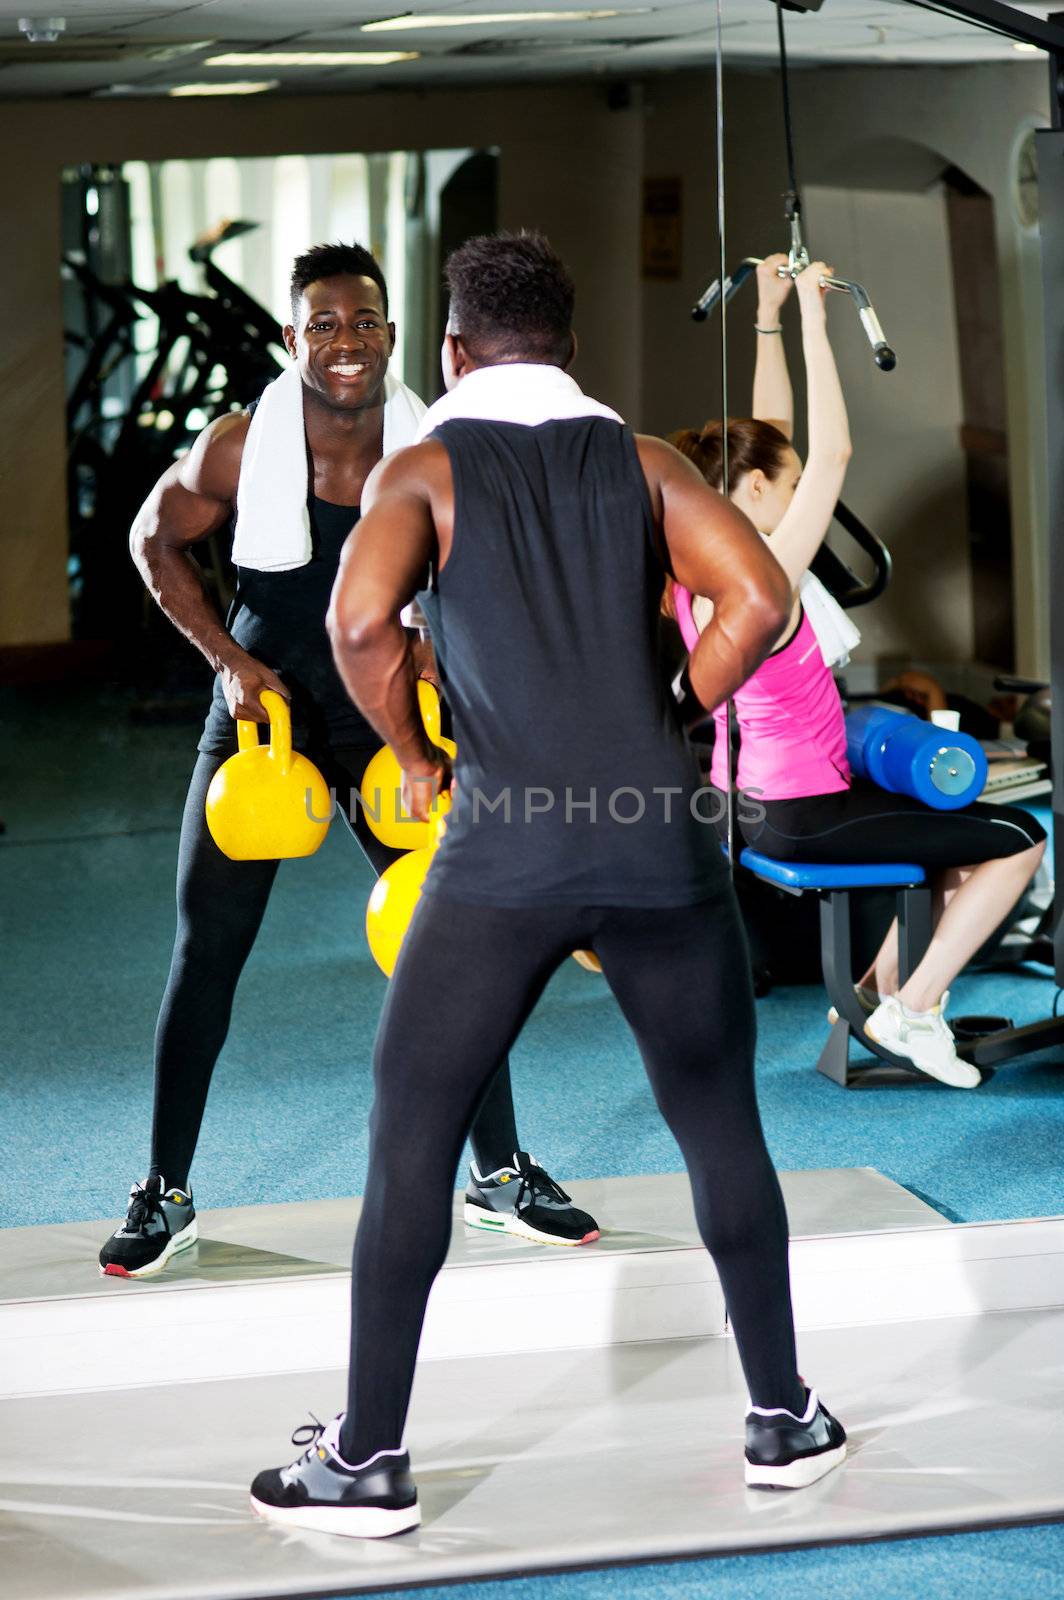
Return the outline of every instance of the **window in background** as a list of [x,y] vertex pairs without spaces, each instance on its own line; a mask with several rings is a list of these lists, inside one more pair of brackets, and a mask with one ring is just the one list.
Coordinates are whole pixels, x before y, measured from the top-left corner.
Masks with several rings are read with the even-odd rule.
[[306,156],[285,156],[274,162],[271,254],[272,258],[272,288],[270,308],[282,325],[290,320],[290,304],[289,285],[294,257],[314,242],[311,212],[310,168]]
[[194,190],[193,164],[182,160],[162,163],[160,171],[160,228],[163,250],[163,277],[177,281],[182,288],[194,293],[199,288],[199,275],[188,254],[189,247],[202,231],[203,205],[197,205]]
[[[132,281],[147,290],[155,289],[159,280],[156,232],[154,218],[151,169],[145,162],[128,162],[123,165],[122,172],[128,186],[130,222],[130,256]],[[159,327],[158,317],[147,307],[142,307],[142,315],[133,328],[133,340],[137,355],[136,367],[138,378],[146,371],[151,353],[157,347]]]
[[412,330],[407,324],[407,274],[406,247],[407,197],[406,188],[408,163],[417,159],[395,151],[386,158],[384,237],[382,264],[389,289],[390,318],[396,323],[397,330],[394,360],[397,368],[405,377],[407,348],[413,334],[421,333],[422,329]]
[[342,155],[318,159],[329,163],[329,187],[328,220],[324,236],[331,240],[364,242],[370,235],[369,175],[367,158],[363,155]]
[[274,193],[274,163],[272,159],[249,159],[240,161],[241,195],[240,217],[256,224],[256,231],[248,235],[243,258],[243,275],[237,280],[252,298],[268,309],[272,309],[273,281]]
[[[240,163],[232,158],[223,157],[210,159],[203,164],[204,206],[207,227],[211,228],[224,219],[233,220],[243,217]],[[214,259],[219,268],[238,283],[244,280],[246,251],[244,237],[238,237],[220,244],[214,253]]]

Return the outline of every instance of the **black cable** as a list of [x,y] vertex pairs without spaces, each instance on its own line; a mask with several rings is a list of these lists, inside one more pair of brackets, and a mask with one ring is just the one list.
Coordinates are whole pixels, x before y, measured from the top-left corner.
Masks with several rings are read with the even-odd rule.
[[[717,212],[720,282],[723,287],[726,280],[726,215],[724,145],[725,132],[723,68],[723,0],[716,0],[716,53],[715,76]],[[728,448],[729,417],[727,318],[727,295],[721,294],[721,335],[720,339],[722,434],[723,439],[721,492],[727,498],[729,491],[729,471]],[[726,706],[727,770],[728,774],[726,835],[729,873],[734,881],[736,861],[735,838],[735,800],[732,764],[732,734],[735,723],[734,701],[729,697]]]
[[791,205],[791,215],[800,216],[800,203],[797,177],[789,87],[789,78],[784,26],[783,8],[781,0],[776,0],[777,21],[784,127],[790,188],[788,197]]

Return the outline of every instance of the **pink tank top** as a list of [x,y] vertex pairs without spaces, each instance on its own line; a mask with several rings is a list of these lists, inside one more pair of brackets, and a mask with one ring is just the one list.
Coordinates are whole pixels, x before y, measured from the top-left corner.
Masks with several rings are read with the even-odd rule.
[[[741,738],[738,771],[738,787],[763,799],[789,799],[843,791],[851,786],[851,772],[846,754],[846,731],[842,703],[832,673],[824,663],[814,630],[803,609],[797,633],[783,649],[766,659],[734,696]],[[727,789],[726,714],[723,705],[715,711],[716,736],[710,779],[717,788]]]

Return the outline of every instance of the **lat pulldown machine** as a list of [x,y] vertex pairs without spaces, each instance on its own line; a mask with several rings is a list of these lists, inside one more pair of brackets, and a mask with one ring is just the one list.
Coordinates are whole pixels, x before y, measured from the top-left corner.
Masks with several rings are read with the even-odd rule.
[[[995,0],[904,0],[912,4],[974,24],[1016,42],[1033,46],[1048,55],[1051,127],[1036,134],[1040,203],[1041,267],[1046,338],[1046,404],[1045,477],[1048,489],[1048,595],[1050,628],[1051,742],[1053,753],[1053,851],[1056,898],[1053,933],[1054,970],[1058,987],[1064,991],[1064,512],[1064,30],[1064,11],[1042,19]],[[719,302],[723,308],[757,267],[757,258],[746,258],[729,276],[724,257],[723,155],[722,0],[717,0],[717,51],[718,219],[721,257],[718,275],[691,311],[695,320],[702,321]],[[980,1066],[991,1066],[1022,1055],[1064,1044],[1064,1017],[1054,1014],[1023,1027],[992,1033],[964,1047],[963,1056]],[[776,0],[790,180],[785,209],[792,241],[785,274],[795,275],[810,264],[801,234],[783,35],[782,8],[806,12],[819,9],[820,0]],[[824,285],[852,294],[880,370],[891,370],[896,363],[863,287],[841,278]],[[723,414],[727,417],[726,342],[722,317]]]
[[[790,104],[789,79],[783,16],[783,9],[807,9],[793,4],[793,0],[776,0],[783,116],[790,187],[785,196],[784,216],[791,232],[787,266],[779,268],[779,276],[794,278],[807,269],[811,259],[803,237]],[[896,355],[887,343],[874,308],[864,287],[854,280],[820,276],[820,287],[849,294],[855,303],[862,326],[872,347],[876,365],[883,371],[892,371],[897,363]],[[746,257],[730,274],[712,280],[691,310],[692,320],[703,321],[723,298],[725,306],[752,275],[762,258]],[[820,0],[816,0],[808,9],[819,9]]]

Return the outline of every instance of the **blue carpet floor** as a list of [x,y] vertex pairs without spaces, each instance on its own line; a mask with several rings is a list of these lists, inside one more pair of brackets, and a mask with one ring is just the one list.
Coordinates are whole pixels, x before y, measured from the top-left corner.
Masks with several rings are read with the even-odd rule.
[[959,1535],[640,1566],[413,1590],[418,1600],[709,1600],[895,1600],[1057,1600],[1064,1595],[1064,1524],[1056,1524]]
[[[7,778],[0,863],[4,958],[0,972],[4,1067],[0,1080],[4,1155],[0,1223],[7,1226],[120,1215],[129,1183],[145,1171],[151,1100],[151,1038],[174,933],[173,886],[178,824],[195,732],[190,726],[135,728],[123,696],[102,697],[92,721],[76,696],[8,693],[0,703],[8,733],[25,752],[16,783]],[[283,864],[264,925],[238,993],[231,1032],[214,1081],[192,1182],[201,1205],[222,1206],[360,1193],[365,1173],[371,1043],[386,984],[366,950],[362,919],[373,875],[339,819],[316,857]],[[1064,1106],[1064,1052],[1045,1052],[1006,1066],[977,1091],[962,1093],[924,1082],[842,1091],[812,1070],[826,1029],[821,987],[780,987],[759,1003],[759,1089],[771,1149],[782,1168],[874,1166],[960,1220],[1008,1218],[1064,1212],[1060,1179]],[[603,980],[567,962],[554,979],[514,1052],[513,1075],[522,1139],[559,1177],[573,1179],[678,1170],[679,1153],[653,1105],[632,1041]],[[954,985],[954,1012],[999,1012],[1025,1023],[1050,1011],[1056,990],[1045,968],[964,976]]]

